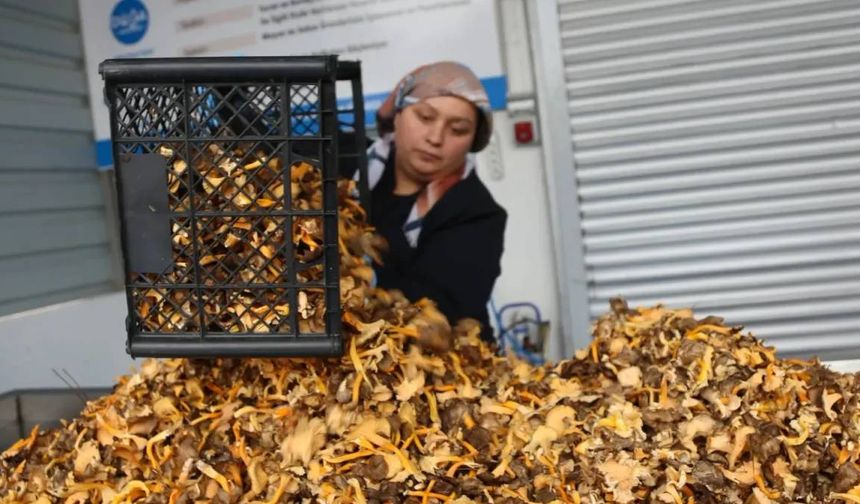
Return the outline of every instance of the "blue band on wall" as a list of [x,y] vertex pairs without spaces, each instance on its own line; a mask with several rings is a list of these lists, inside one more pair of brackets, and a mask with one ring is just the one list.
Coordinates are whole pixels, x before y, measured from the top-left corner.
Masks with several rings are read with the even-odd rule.
[[[507,81],[504,75],[484,78],[481,81],[487,92],[492,110],[504,110],[507,105]],[[389,92],[367,94],[364,96],[365,106],[365,125],[372,127],[375,125],[376,110],[380,107],[382,103],[388,96]],[[351,108],[351,98],[338,100],[338,107],[342,109]],[[341,119],[346,122],[350,122],[351,114],[343,114]]]
[[[487,92],[492,110],[504,110],[507,105],[507,81],[504,75],[480,79]],[[369,94],[364,96],[365,106],[365,125],[371,127],[375,126],[376,112],[390,92]],[[113,165],[111,140],[107,139],[96,140],[95,146],[97,162],[100,170],[112,169]],[[338,100],[338,108],[347,109],[353,104],[351,98]],[[339,114],[339,120],[348,124],[352,122],[352,113],[347,113]]]
[[481,79],[481,81],[487,91],[491,107],[494,110],[504,110],[507,105],[507,81],[504,75],[498,76]]
[[110,139],[102,139],[95,142],[96,157],[98,166],[100,170],[113,169],[112,148]]

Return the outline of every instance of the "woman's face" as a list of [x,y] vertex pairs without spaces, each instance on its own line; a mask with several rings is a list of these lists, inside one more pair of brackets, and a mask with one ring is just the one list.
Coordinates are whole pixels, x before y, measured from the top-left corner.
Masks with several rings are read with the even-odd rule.
[[394,139],[396,147],[397,167],[409,178],[418,182],[426,183],[438,177],[452,173],[461,167],[472,145],[477,127],[477,112],[473,104],[461,98],[449,96],[426,98],[418,103],[405,107],[394,119]]

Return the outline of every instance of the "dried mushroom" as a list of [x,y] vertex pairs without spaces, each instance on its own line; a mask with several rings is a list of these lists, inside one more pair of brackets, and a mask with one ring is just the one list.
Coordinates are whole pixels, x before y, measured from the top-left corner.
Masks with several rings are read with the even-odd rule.
[[[150,287],[135,289],[135,308],[142,332],[167,333],[199,332],[202,324],[208,332],[245,333],[268,333],[279,332],[322,333],[325,328],[325,311],[322,255],[324,248],[322,208],[322,178],[318,169],[306,161],[298,161],[284,171],[281,157],[242,145],[227,149],[216,143],[210,143],[191,154],[191,170],[180,149],[164,145],[157,151],[169,161],[167,182],[171,215],[171,235],[174,267],[160,274],[148,273],[132,274],[132,282]],[[362,226],[347,220],[341,226],[341,233],[352,242],[363,241],[366,251],[378,246],[379,242],[370,239]],[[278,284],[291,284],[293,272],[296,281],[309,286],[300,292],[299,306],[291,307],[287,288]],[[199,302],[183,284],[193,283],[197,277],[203,285]],[[283,214],[288,210],[317,213],[290,217]],[[192,225],[187,213],[193,208],[201,212]],[[289,326],[294,307],[299,328]],[[351,212],[360,212],[360,206],[346,204]],[[285,192],[285,178],[289,178],[290,190]],[[291,271],[291,262],[295,262],[295,272]]]

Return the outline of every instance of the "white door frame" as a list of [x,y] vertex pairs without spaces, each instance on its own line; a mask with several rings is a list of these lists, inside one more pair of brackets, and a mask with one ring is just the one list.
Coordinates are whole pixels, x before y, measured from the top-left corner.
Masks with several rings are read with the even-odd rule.
[[571,130],[561,45],[558,5],[556,0],[526,0],[536,71],[536,86],[545,171],[548,185],[549,211],[552,224],[560,308],[561,335],[548,350],[548,357],[552,360],[571,357],[575,351],[588,345],[590,340],[589,296],[585,262],[585,255],[571,137]]

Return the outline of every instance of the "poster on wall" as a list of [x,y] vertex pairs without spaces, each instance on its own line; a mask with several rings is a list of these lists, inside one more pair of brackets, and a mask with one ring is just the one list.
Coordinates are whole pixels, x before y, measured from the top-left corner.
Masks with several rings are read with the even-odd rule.
[[402,75],[420,65],[441,60],[455,60],[470,66],[482,80],[488,91],[494,109],[506,107],[506,81],[503,74],[494,0],[245,0],[82,0],[79,4],[87,72],[99,165],[105,167],[111,164],[109,119],[107,106],[98,97],[104,96],[98,66],[102,60],[113,58],[240,56],[267,56],[337,54],[342,59],[361,61],[366,115],[369,125],[373,120],[375,111]]

